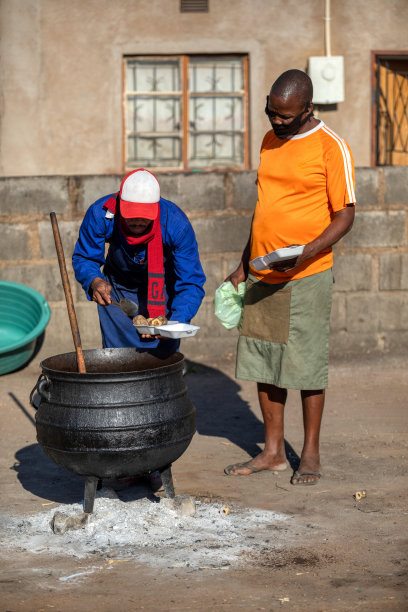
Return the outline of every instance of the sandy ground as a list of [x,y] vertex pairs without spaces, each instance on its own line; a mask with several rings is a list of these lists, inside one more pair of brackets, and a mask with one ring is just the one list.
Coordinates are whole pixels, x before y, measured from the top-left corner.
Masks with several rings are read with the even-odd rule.
[[[60,536],[53,534],[47,524],[55,509],[81,512],[83,480],[55,466],[36,444],[34,413],[27,400],[40,372],[37,360],[21,371],[0,377],[0,409],[2,432],[0,459],[2,545],[1,550],[0,611],[32,611],[223,610],[382,611],[407,609],[407,540],[408,496],[406,487],[408,374],[405,359],[390,355],[331,364],[321,446],[324,476],[317,486],[295,487],[290,484],[291,471],[275,474],[270,472],[235,478],[223,475],[223,466],[258,453],[263,444],[263,429],[254,384],[234,380],[232,358],[220,364],[190,363],[186,381],[197,412],[197,433],[187,451],[172,467],[177,495],[192,495],[198,502],[195,517],[175,516],[164,506],[162,493],[141,482],[116,493],[119,498],[99,497],[93,523],[82,530]],[[298,392],[290,392],[286,413],[286,440],[289,460],[294,468],[302,445],[302,422]],[[365,489],[366,497],[357,502],[353,495]],[[226,505],[232,510],[229,516],[220,515]]]

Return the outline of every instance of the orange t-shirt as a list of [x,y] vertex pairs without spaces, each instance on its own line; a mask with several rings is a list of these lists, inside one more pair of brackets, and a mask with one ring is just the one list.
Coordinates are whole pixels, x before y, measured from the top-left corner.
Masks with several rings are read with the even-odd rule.
[[[347,143],[320,121],[316,127],[305,133],[284,140],[277,138],[272,130],[266,134],[262,143],[257,181],[258,189],[258,198],[253,219],[251,237],[251,260],[280,248],[295,244],[303,245],[317,238],[330,224],[334,213],[355,202],[354,179],[354,166],[351,152]],[[256,271],[250,266],[250,272],[260,280],[269,283],[278,283],[311,275],[329,269],[333,262],[332,249],[328,248],[289,272],[279,272],[271,270]]]

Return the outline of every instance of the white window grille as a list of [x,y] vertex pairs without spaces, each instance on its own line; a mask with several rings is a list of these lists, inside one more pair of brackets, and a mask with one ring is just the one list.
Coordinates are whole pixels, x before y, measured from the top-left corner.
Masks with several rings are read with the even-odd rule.
[[125,169],[136,167],[164,168],[185,170],[190,169],[205,169],[226,167],[243,168],[248,167],[247,90],[247,56],[176,56],[172,57],[125,57]]

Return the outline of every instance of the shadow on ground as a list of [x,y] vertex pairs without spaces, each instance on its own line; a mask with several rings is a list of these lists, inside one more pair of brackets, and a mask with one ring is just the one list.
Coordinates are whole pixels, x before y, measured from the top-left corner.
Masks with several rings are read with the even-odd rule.
[[57,466],[52,460],[47,457],[38,444],[32,444],[19,450],[15,455],[16,462],[11,468],[17,472],[19,480],[23,488],[37,496],[46,499],[59,503],[66,504],[78,503],[83,499],[84,485],[84,481],[82,477],[71,473]]
[[[201,435],[223,437],[246,452],[251,458],[260,453],[262,449],[259,445],[264,443],[264,428],[263,423],[252,411],[249,404],[241,398],[239,384],[219,370],[211,367],[188,361],[186,381],[190,396],[196,409],[197,430]],[[289,443],[285,441],[286,456],[293,470],[297,469],[300,461],[299,457]]]

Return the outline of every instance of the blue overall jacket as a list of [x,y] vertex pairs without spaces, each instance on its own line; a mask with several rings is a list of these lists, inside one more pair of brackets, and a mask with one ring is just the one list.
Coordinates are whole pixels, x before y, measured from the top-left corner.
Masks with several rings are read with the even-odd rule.
[[[147,252],[146,245],[129,246],[119,227],[118,216],[104,208],[104,204],[112,195],[107,195],[97,201],[89,207],[80,228],[72,259],[76,279],[82,286],[89,300],[92,299],[91,281],[97,277],[103,278],[112,285],[111,297],[118,301],[122,298],[129,298],[138,304],[140,313],[148,318],[147,301]],[[166,303],[166,318],[188,324],[196,314],[204,296],[203,286],[206,280],[200,263],[197,244],[193,228],[184,212],[172,202],[160,198],[160,218],[163,246],[164,272]],[[158,340],[141,338],[133,324],[131,318],[124,314],[120,308],[114,305],[98,306],[103,348],[134,347],[141,350],[156,348],[169,352],[178,350],[179,340]],[[105,243],[109,243],[108,253],[105,260]]]

